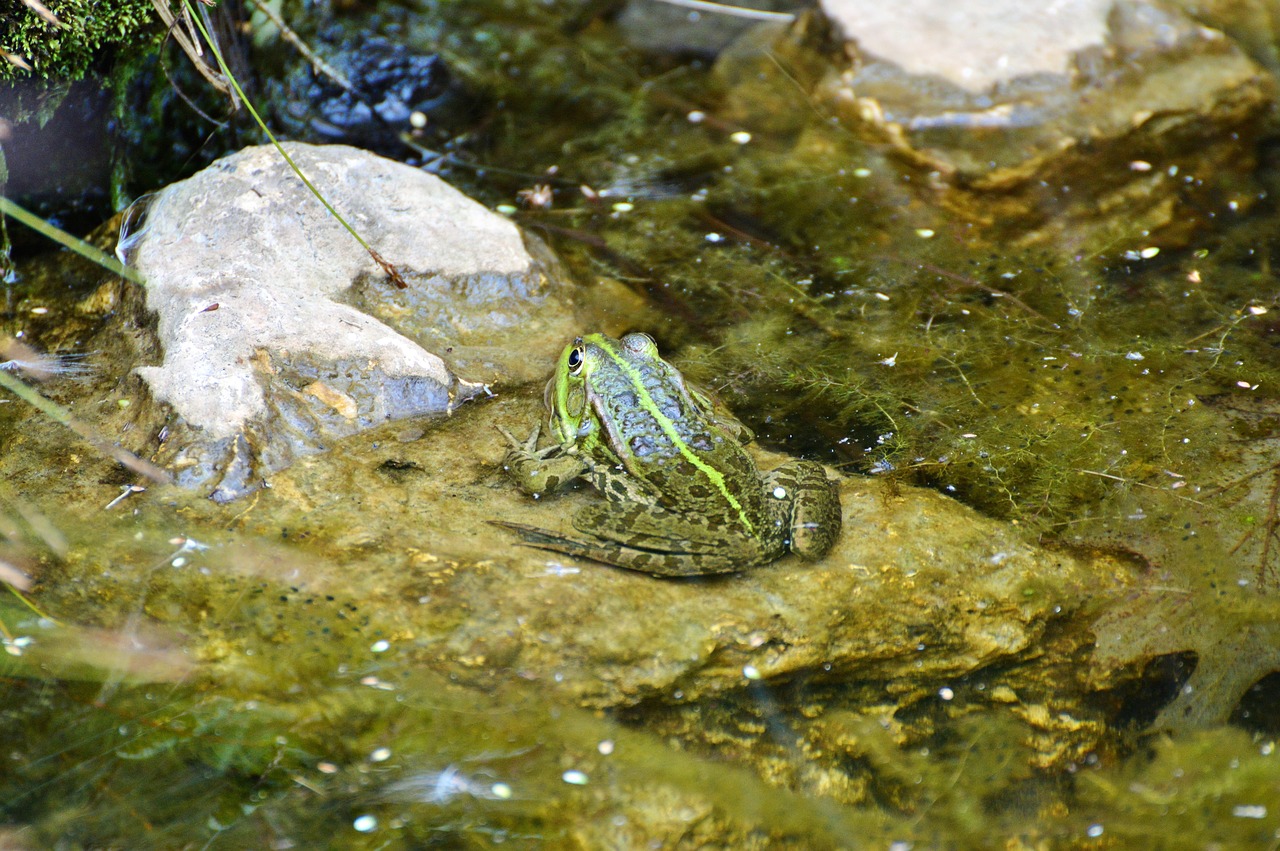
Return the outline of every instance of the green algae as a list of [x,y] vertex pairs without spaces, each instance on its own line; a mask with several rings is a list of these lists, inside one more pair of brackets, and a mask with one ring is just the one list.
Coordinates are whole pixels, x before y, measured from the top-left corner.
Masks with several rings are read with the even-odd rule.
[[[138,839],[163,847],[205,842],[239,848],[274,840],[349,847],[491,846],[586,848],[610,842],[815,848],[908,841],[982,845],[993,835],[1038,837],[1072,845],[1096,822],[1123,836],[1151,815],[1151,787],[1187,814],[1176,822],[1186,842],[1255,833],[1265,822],[1238,820],[1227,834],[1216,821],[1196,815],[1207,800],[1219,809],[1260,805],[1257,790],[1270,776],[1269,748],[1238,732],[1207,761],[1194,751],[1148,765],[1145,756],[1109,767],[1081,755],[1077,794],[1026,763],[1026,729],[1017,712],[1029,711],[1048,732],[1072,719],[1013,702],[1011,682],[1026,699],[1037,689],[1014,672],[956,685],[954,696],[923,698],[907,714],[875,701],[880,684],[865,683],[859,711],[819,709],[834,698],[798,683],[795,695],[768,688],[687,707],[694,726],[708,732],[734,718],[740,737],[715,747],[672,747],[661,714],[637,712],[616,720],[561,703],[536,682],[472,685],[441,676],[405,633],[423,625],[394,607],[370,605],[366,594],[335,594],[316,555],[305,556],[309,580],[288,585],[273,577],[298,574],[298,548],[266,545],[239,533],[180,543],[111,518],[73,537],[62,559],[27,552],[41,580],[40,599],[53,614],[89,613],[102,630],[118,634],[119,656],[71,679],[7,667],[0,679],[0,722],[12,771],[0,776],[0,814],[31,842],[86,847]],[[144,620],[186,632],[168,639],[196,668],[124,680],[118,675],[130,654],[155,654],[156,639],[137,627]],[[48,629],[12,606],[2,612],[13,631],[42,640]],[[189,525],[195,515],[179,505],[167,519],[152,506],[144,512],[141,527]],[[765,745],[778,751],[749,769],[724,757]],[[1224,779],[1208,768],[1225,766],[1239,754],[1238,775]],[[1186,778],[1172,769],[1189,763],[1207,766]],[[913,726],[935,731],[922,739],[903,732]]]
[[1080,775],[1080,813],[1102,827],[1102,834],[1121,844],[1150,841],[1152,825],[1160,825],[1159,848],[1201,848],[1204,841],[1214,841],[1225,847],[1259,847],[1275,842],[1275,806],[1280,799],[1275,782],[1275,743],[1227,727],[1176,738],[1157,738],[1148,743],[1142,752],[1122,765]]
[[[911,178],[879,151],[811,108],[804,128],[757,126],[747,145],[728,139],[737,106],[723,104],[727,80],[750,75],[740,71],[709,78],[665,70],[660,59],[632,57],[614,44],[608,62],[585,32],[567,34],[525,18],[522,36],[484,30],[483,49],[533,66],[516,80],[492,72],[470,81],[506,104],[520,86],[533,113],[571,115],[564,125],[510,123],[484,153],[508,168],[521,163],[530,174],[560,163],[557,179],[583,183],[631,205],[626,212],[569,196],[566,207],[520,215],[527,227],[546,226],[564,254],[637,286],[663,306],[673,326],[658,333],[677,339],[694,329],[715,344],[689,353],[690,370],[746,408],[764,434],[787,439],[797,410],[819,411],[820,435],[797,435],[800,446],[846,444],[843,453],[820,453],[862,471],[891,469],[910,480],[939,486],[992,513],[1059,532],[1106,497],[1115,481],[1149,483],[1155,471],[1215,463],[1211,447],[1175,443],[1174,429],[1196,434],[1206,422],[1185,404],[1196,395],[1227,391],[1241,379],[1266,387],[1277,374],[1258,345],[1251,356],[1225,361],[1215,329],[1234,342],[1264,322],[1244,312],[1256,293],[1249,281],[1225,282],[1212,262],[1127,260],[1120,255],[1142,237],[1132,233],[1107,256],[1009,255],[914,206],[895,182]],[[792,53],[756,51],[750,62],[784,68],[768,80],[778,91],[751,96],[768,115],[771,100],[794,103],[814,60],[793,47]],[[603,86],[635,86],[642,73],[644,94],[625,108],[598,92]],[[681,108],[697,104],[723,121],[690,125]],[[596,252],[565,233],[566,225],[591,235],[608,249]],[[1187,286],[1184,276],[1200,265],[1213,286]],[[1148,441],[1154,420],[1169,439]],[[483,194],[503,185],[499,177],[476,188]],[[650,130],[641,148],[636,123]]]
[[[124,681],[111,663],[67,681],[33,668],[7,666],[0,687],[5,697],[0,714],[11,770],[0,779],[0,811],[30,839],[87,845],[142,835],[159,846],[209,841],[240,847],[272,836],[321,845],[338,836],[345,847],[410,847],[433,838],[483,846],[496,837],[554,847],[592,847],[574,833],[608,835],[623,807],[665,788],[704,809],[704,828],[721,837],[760,830],[813,847],[835,847],[841,835],[878,833],[885,825],[877,814],[846,811],[769,787],[746,770],[682,755],[653,737],[547,698],[537,686],[498,686],[482,691],[438,677],[400,634],[405,627],[394,611],[373,612],[350,600],[253,576],[261,568],[286,569],[289,553],[253,553],[240,540],[181,546],[131,533],[105,558],[101,536],[90,549],[74,542],[42,601],[56,611],[71,611],[81,594],[95,600],[96,619],[119,635],[115,666],[154,649],[138,629],[139,615],[187,629],[186,651],[197,667],[141,683]],[[44,643],[49,628],[6,611],[11,629]],[[579,771],[591,784],[580,793],[564,772]],[[636,831],[682,830],[640,822]]]

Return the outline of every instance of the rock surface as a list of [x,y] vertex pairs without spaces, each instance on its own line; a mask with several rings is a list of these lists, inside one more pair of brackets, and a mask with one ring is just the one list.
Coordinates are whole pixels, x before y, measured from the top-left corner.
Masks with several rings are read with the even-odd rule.
[[866,53],[893,64],[913,75],[932,75],[977,93],[998,83],[1031,74],[1068,74],[1074,54],[1088,47],[1102,47],[1107,33],[1107,14],[1114,0],[1069,0],[1046,5],[984,0],[955,0],[943,4],[934,0],[904,0],[890,4],[864,0],[824,0],[820,7],[848,38],[856,41]]
[[[134,263],[147,279],[147,307],[156,313],[164,363],[136,369],[156,399],[172,407],[186,432],[170,435],[180,482],[191,486],[216,482],[215,497],[232,498],[255,486],[263,475],[334,439],[390,419],[447,412],[482,391],[485,382],[528,380],[529,352],[545,363],[573,330],[568,303],[550,298],[557,289],[554,262],[535,244],[536,260],[513,223],[472,201],[433,175],[348,147],[289,144],[290,155],[331,204],[402,275],[409,287],[397,290],[371,256],[311,194],[272,146],[246,149],[159,193],[137,240]],[[448,351],[462,378],[434,352]]]
[[[901,4],[880,4],[866,0],[828,0],[829,28],[804,22],[792,31],[791,41],[830,49],[831,35],[848,58],[844,68],[814,69],[812,59],[791,60],[787,77],[776,82],[778,100],[794,98],[795,81],[807,79],[814,94],[862,139],[891,154],[891,162],[907,171],[918,214],[912,226],[978,235],[1001,247],[1056,246],[1083,253],[1102,251],[1122,241],[1141,240],[1138,247],[1183,245],[1214,216],[1245,210],[1257,195],[1252,156],[1241,156],[1264,131],[1275,86],[1273,78],[1230,38],[1172,9],[1142,0],[1075,0],[1053,4],[1053,13],[1016,4],[916,0]],[[776,74],[765,51],[721,60],[742,91],[733,98],[735,119],[752,128],[778,126],[779,106],[761,94],[759,76]],[[815,158],[832,140],[819,126],[802,134],[795,149],[800,158]]]
[[[986,518],[934,492],[863,478],[842,479],[845,532],[831,554],[812,565],[791,557],[744,573],[715,579],[667,580],[527,548],[486,521],[500,519],[558,529],[579,505],[599,497],[587,489],[538,502],[523,495],[499,470],[506,447],[495,426],[523,434],[542,409],[533,392],[467,408],[423,441],[404,442],[385,434],[344,444],[339,465],[330,455],[305,459],[277,477],[242,522],[242,530],[265,539],[287,532],[339,561],[354,558],[360,569],[295,579],[305,592],[350,594],[398,625],[401,644],[414,647],[423,664],[454,681],[482,686],[520,680],[543,684],[563,699],[588,708],[710,707],[739,698],[752,705],[752,691],[803,682],[811,693],[873,682],[874,697],[861,696],[860,705],[887,701],[899,707],[936,694],[939,687],[992,671],[1041,666],[1050,633],[1127,582],[1125,570],[1106,558],[1080,558],[1035,547],[1010,526]],[[1050,677],[1038,686],[1045,699],[1071,705],[1074,684]],[[1073,737],[1093,743],[1097,726],[1056,735],[1053,746],[1065,753]],[[1056,718],[1056,712],[1015,707],[1033,717]],[[761,453],[762,468],[775,466],[779,457]]]

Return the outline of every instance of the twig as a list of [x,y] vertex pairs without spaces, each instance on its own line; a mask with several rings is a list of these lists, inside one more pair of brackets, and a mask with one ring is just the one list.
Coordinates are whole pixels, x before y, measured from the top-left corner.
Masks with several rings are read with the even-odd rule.
[[108,503],[103,510],[109,510],[133,494],[145,492],[146,488],[136,485],[123,485],[120,494]]
[[941,355],[941,359],[955,369],[970,394],[974,399],[985,410],[988,406],[978,395],[966,375],[962,367],[955,361],[949,357]]
[[919,267],[967,286],[1008,301],[1038,319],[1045,320],[1045,316],[1011,293],[991,286],[969,277],[927,262],[921,262]]
[[384,270],[396,288],[407,289],[408,285],[403,279],[395,266],[381,257],[338,212],[304,173],[281,144],[244,93],[228,66],[218,46],[201,20],[197,17],[195,22],[214,55],[222,72],[236,92],[255,121],[267,136],[277,151],[304,184],[327,210],[370,255],[375,262]]
[[197,70],[217,91],[232,97],[233,109],[235,105],[235,100],[226,78],[211,67],[205,59],[198,40],[194,38],[194,29],[188,6],[183,6],[182,19],[186,26],[186,30],[178,26],[178,20],[170,10],[167,0],[152,0],[153,7],[166,25],[168,31],[187,55]]
[[346,91],[354,95],[358,94],[353,84],[340,72],[315,53],[272,7],[257,0],[246,0],[249,4],[263,14],[280,30],[282,37],[297,49],[312,65],[314,69]]
[[20,55],[12,53],[0,48],[0,57],[14,66],[27,71],[33,71],[32,66]]
[[141,275],[135,270],[122,264],[119,260],[94,246],[50,224],[4,197],[0,195],[0,214],[8,215],[45,236],[76,252],[113,273],[140,285],[144,282]]
[[1116,475],[1103,472],[1077,468],[1076,473],[1091,475],[1119,482],[1128,485],[1150,489],[1196,505],[1205,506],[1205,502],[1181,495],[1162,488]]
[[17,567],[3,560],[0,560],[0,582],[22,591],[30,590],[31,586],[31,579]]
[[42,3],[37,0],[21,0],[24,4],[48,23],[53,26],[58,27],[64,26],[60,20]]
[[793,14],[768,11],[729,5],[701,0],[653,0],[668,5],[704,12],[719,14],[751,20],[790,23],[797,17]]
[[65,559],[69,551],[69,544],[65,536],[51,520],[24,499],[11,493],[7,487],[0,490],[0,500],[10,505],[15,513],[23,520],[34,534],[39,537],[46,547],[60,559]]
[[[1261,525],[1263,530],[1262,549],[1258,559],[1257,570],[1258,586],[1260,591],[1266,586],[1268,576],[1273,572],[1268,569],[1268,561],[1272,552],[1274,542],[1280,541],[1280,465],[1273,465],[1270,469],[1273,474],[1273,481],[1271,486],[1266,515]],[[1254,534],[1257,529],[1249,529],[1240,538],[1228,553],[1234,555]]]
[[1273,473],[1280,469],[1280,464],[1276,464],[1256,470],[1239,477],[1232,481],[1213,489],[1206,494],[1208,496],[1219,496],[1231,489],[1248,482],[1261,475],[1271,472]]

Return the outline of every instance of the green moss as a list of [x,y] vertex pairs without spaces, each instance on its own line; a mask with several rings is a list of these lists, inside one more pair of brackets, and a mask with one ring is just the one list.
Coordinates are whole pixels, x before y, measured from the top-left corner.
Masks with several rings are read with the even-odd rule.
[[33,69],[30,73],[6,62],[0,62],[0,80],[32,77],[72,81],[82,78],[103,50],[156,43],[165,31],[149,0],[122,0],[106,4],[95,0],[49,0],[46,4],[62,23],[61,27],[53,27],[18,0],[0,0],[0,47],[23,58]]
[[1077,783],[1082,797],[1076,809],[1084,818],[1095,817],[1116,848],[1135,843],[1148,847],[1179,848],[1200,847],[1207,843],[1227,847],[1259,847],[1275,841],[1276,818],[1273,810],[1277,769],[1273,743],[1258,742],[1239,730],[1223,728],[1174,739],[1161,737],[1151,742],[1147,753],[1106,769],[1080,772]]

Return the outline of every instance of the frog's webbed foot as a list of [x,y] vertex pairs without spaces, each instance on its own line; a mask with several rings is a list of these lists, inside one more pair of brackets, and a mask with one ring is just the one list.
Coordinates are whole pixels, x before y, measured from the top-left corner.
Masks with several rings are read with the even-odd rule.
[[536,448],[542,427],[540,423],[535,425],[529,437],[522,442],[500,425],[495,426],[508,442],[512,448],[508,451],[508,457],[515,455],[542,460],[556,453],[566,455],[578,455],[578,449],[576,445],[571,444],[551,444],[541,449]]
[[807,560],[815,560],[826,554],[838,539],[842,524],[842,511],[838,485],[828,479],[825,469],[820,465],[811,461],[792,460],[781,465],[763,476],[766,507],[775,523],[788,530],[787,545],[790,551]]
[[503,468],[507,473],[525,493],[536,496],[555,492],[563,489],[582,475],[587,468],[587,464],[574,447],[565,447],[555,443],[538,450],[537,444],[542,424],[536,424],[529,438],[522,442],[501,426],[496,426],[511,446],[503,460]]
[[530,455],[538,456],[537,442],[540,435],[541,423],[535,423],[532,432],[526,440],[522,441],[517,438],[501,425],[495,426],[511,446],[511,452],[519,452]]

